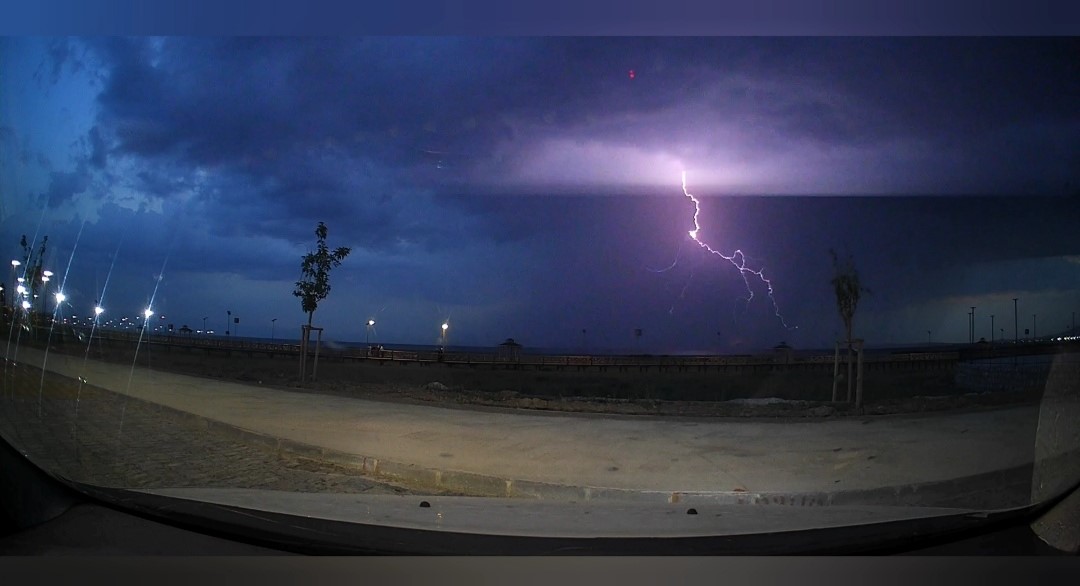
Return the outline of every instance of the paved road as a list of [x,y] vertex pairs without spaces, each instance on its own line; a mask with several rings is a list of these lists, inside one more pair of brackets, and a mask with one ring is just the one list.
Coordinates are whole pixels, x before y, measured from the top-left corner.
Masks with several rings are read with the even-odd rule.
[[[145,489],[188,487],[245,488],[307,492],[401,494],[409,491],[314,461],[285,458],[230,435],[212,430],[143,401],[125,401],[123,396],[48,374],[42,389],[40,371],[19,367],[5,372],[0,408],[0,430],[42,467],[61,476],[101,486]],[[123,414],[123,429],[118,425]]]
[[[129,423],[133,405],[152,404],[225,424],[212,429],[253,432],[229,435],[237,441],[199,447],[238,473],[231,479],[208,460],[204,475],[224,484],[248,477],[269,487],[277,481],[260,471],[272,469],[273,456],[292,453],[318,462],[337,461],[382,478],[398,477],[423,489],[439,486],[493,493],[554,495],[552,487],[587,487],[594,496],[606,491],[648,493],[821,493],[861,491],[960,478],[1028,465],[1033,461],[1038,408],[1022,407],[945,415],[803,421],[754,421],[585,417],[475,411],[369,401],[236,384],[50,354],[46,369],[112,391],[100,403],[121,401],[129,395],[122,432],[115,407],[98,415],[123,440],[114,450],[154,454],[134,478],[165,474],[157,486],[166,486],[172,460],[161,447],[193,434],[190,429],[168,435],[170,427],[136,430]],[[41,366],[44,353],[26,347],[19,349],[18,361]],[[193,442],[210,441],[196,433]],[[159,438],[144,445],[141,437]]]

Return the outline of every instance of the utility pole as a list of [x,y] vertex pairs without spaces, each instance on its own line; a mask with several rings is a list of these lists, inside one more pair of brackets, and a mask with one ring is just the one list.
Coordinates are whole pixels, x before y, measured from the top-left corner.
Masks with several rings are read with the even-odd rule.
[[994,340],[993,334],[994,332],[994,314],[991,314],[991,321],[990,340],[991,344]]

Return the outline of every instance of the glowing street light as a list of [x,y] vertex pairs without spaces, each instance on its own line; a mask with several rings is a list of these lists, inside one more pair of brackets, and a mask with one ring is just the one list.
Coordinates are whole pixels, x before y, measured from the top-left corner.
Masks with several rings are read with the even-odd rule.
[[63,303],[66,299],[66,295],[64,293],[60,292],[55,292],[54,296],[56,300],[57,304]]
[[143,315],[146,320],[148,320],[153,314],[153,313],[152,309],[148,307],[144,310]]
[[49,270],[45,270],[42,274],[47,278],[51,278],[54,274],[53,272]]
[[22,303],[22,308],[25,310],[29,310],[31,305],[29,301],[25,299]]
[[[21,265],[20,261],[14,259],[11,261],[12,273],[13,280],[16,276],[16,271],[17,267]],[[13,295],[12,300],[11,306],[13,310],[15,307],[15,300]],[[14,280],[13,285],[14,287]]]
[[95,318],[96,317],[100,316],[104,311],[104,307],[103,309],[100,305],[94,307]]
[[370,345],[370,335],[371,331],[375,325],[375,320],[370,318],[366,323],[367,328],[366,329],[366,345]]
[[28,292],[25,286],[21,284],[20,283],[17,287],[17,291],[20,295],[24,295]]

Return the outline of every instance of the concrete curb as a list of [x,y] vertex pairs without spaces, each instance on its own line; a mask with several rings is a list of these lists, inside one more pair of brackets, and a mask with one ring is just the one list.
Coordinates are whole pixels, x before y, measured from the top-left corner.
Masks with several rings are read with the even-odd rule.
[[687,491],[661,491],[557,484],[447,469],[439,469],[331,449],[273,436],[143,399],[96,387],[103,392],[138,402],[149,408],[186,421],[195,428],[210,431],[264,449],[281,457],[297,458],[340,467],[380,480],[405,486],[413,490],[449,492],[470,496],[536,499],[575,502],[602,500],[640,503],[799,506],[864,505],[900,506],[932,506],[983,509],[1009,508],[1029,505],[1033,464],[954,479],[870,489],[805,492]]

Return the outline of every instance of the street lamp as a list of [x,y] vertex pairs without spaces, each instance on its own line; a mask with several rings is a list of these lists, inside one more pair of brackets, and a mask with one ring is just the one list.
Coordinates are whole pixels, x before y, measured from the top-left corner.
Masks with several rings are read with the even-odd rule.
[[1018,331],[1017,306],[1018,298],[1013,298],[1014,304],[1014,344],[1018,343]]
[[366,324],[367,328],[366,329],[366,345],[370,345],[370,334],[372,329],[375,325],[375,320],[369,318]]
[[441,326],[442,347],[445,347],[446,343],[446,337],[449,326],[447,322],[444,322]]
[[[11,262],[13,283],[13,287],[15,286],[15,282],[17,267],[23,264],[18,260],[13,259]],[[11,305],[14,310],[15,304],[15,297],[16,296],[12,295],[12,300]]]
[[204,316],[202,319],[203,321],[203,325],[202,332],[205,334],[207,332],[206,325],[206,321],[208,318],[208,316]]
[[273,318],[272,320],[271,318],[272,328],[272,335],[271,339],[272,343],[274,342],[275,338],[275,334],[276,322],[277,318]]
[[975,339],[975,311],[976,307],[971,305],[971,329],[970,342],[974,343]]
[[230,335],[231,330],[230,330],[232,318],[231,320],[231,310],[227,310],[227,327],[226,336]]

